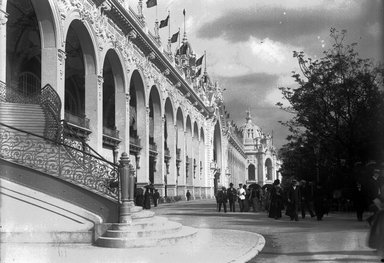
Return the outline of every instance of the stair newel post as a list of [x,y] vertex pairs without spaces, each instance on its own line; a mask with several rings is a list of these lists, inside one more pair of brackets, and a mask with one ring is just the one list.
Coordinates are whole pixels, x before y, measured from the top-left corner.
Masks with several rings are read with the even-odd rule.
[[131,208],[134,207],[133,198],[131,198],[130,183],[130,166],[129,159],[127,153],[123,152],[121,156],[119,169],[120,183],[121,201],[119,209],[120,214],[119,217],[119,223],[131,223],[132,221],[131,213]]
[[135,182],[136,178],[135,177],[135,171],[134,167],[130,164],[129,163],[129,168],[130,172],[129,173],[128,185],[129,191],[128,189],[129,196],[128,200],[131,205],[134,206],[134,200]]

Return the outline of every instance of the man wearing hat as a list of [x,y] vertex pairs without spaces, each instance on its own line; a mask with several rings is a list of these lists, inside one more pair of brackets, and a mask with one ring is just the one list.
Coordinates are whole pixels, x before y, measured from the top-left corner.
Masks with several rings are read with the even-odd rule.
[[298,221],[298,213],[300,202],[300,192],[297,180],[295,179],[293,179],[290,187],[288,191],[288,204],[286,212],[286,216],[287,215],[290,217],[291,221],[296,220],[294,221]]
[[227,193],[229,204],[230,212],[235,212],[235,205],[237,197],[237,190],[233,187],[233,183],[230,183],[229,186],[230,186],[227,191]]

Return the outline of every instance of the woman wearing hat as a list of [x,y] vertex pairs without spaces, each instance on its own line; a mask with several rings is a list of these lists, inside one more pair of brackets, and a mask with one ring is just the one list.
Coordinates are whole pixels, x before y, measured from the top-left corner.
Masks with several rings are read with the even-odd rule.
[[269,213],[269,217],[271,218],[278,219],[282,217],[281,211],[283,206],[283,194],[282,189],[280,186],[280,180],[278,179],[276,179],[273,184],[273,186],[271,190],[271,201]]

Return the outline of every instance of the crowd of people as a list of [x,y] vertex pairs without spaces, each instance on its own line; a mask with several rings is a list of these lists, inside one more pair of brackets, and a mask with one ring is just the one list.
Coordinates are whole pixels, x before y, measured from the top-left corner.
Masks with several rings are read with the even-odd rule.
[[[218,213],[222,207],[225,214],[227,211],[227,203],[229,203],[229,212],[236,212],[236,202],[240,212],[249,212],[251,207],[253,212],[266,211],[269,217],[277,220],[282,218],[282,212],[285,208],[285,214],[292,220],[299,221],[299,215],[303,220],[307,214],[312,218],[315,217],[320,221],[329,211],[330,197],[328,192],[322,183],[308,183],[304,180],[298,181],[292,178],[288,187],[282,188],[280,182],[277,178],[272,185],[268,185],[261,187],[255,184],[247,185],[240,184],[236,190],[231,182],[228,189],[223,186],[217,191],[216,198]],[[368,243],[369,247],[376,249],[384,261],[384,179],[383,172],[379,169],[371,169],[366,176],[363,176],[364,180],[356,180],[356,185],[353,191],[353,201],[357,219],[359,221],[363,221],[363,213],[367,211],[369,215],[366,219],[370,226]]]
[[[247,212],[251,211],[255,212],[264,211],[268,212],[268,217],[276,219],[282,218],[282,211],[285,210],[285,214],[293,221],[298,221],[300,217],[304,219],[307,215],[321,221],[329,211],[332,197],[329,194],[329,192],[321,182],[315,184],[304,180],[299,181],[293,178],[289,181],[289,186],[282,187],[279,179],[275,180],[272,185],[266,185],[262,187],[256,184],[244,185],[246,184],[239,184],[238,188],[234,188],[233,183],[230,183],[228,188],[221,186],[216,193],[217,210],[227,212],[227,204],[229,204],[229,211],[234,213],[238,209],[239,212]],[[384,204],[384,177],[380,175],[380,170],[374,168],[372,177],[367,181],[363,183],[357,181],[356,186],[353,192],[353,201],[358,221],[362,221],[364,211],[369,211],[375,214],[379,209],[380,204],[379,199]],[[376,217],[371,216],[366,220],[371,221]]]
[[140,206],[144,209],[150,209],[151,207],[151,202],[156,208],[157,206],[160,198],[160,194],[157,189],[154,188],[152,184],[148,184],[144,188],[135,188],[135,192],[134,196],[135,200],[134,201],[136,206]]

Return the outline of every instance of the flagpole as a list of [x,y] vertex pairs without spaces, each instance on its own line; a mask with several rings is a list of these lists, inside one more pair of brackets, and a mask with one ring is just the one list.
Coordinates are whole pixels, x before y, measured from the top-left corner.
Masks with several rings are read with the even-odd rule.
[[206,62],[207,58],[206,54],[206,50],[204,51],[205,65],[205,70],[204,75],[207,71]]
[[[179,37],[178,41],[179,39],[179,49],[180,47],[180,34]],[[180,32],[180,26],[179,28],[179,34]],[[179,53],[179,55],[180,55],[180,54]]]
[[169,22],[169,37],[170,39],[170,34],[171,30],[170,25],[171,21],[170,14],[170,10],[168,10]]
[[185,14],[186,14],[185,9],[183,9],[184,23],[184,31],[183,42],[186,41],[186,29]]
[[170,10],[168,10],[168,15],[169,19],[168,24],[169,31],[168,44],[168,51],[171,56],[171,40],[170,31],[171,33],[170,25],[171,21],[170,16]]
[[155,35],[157,40],[159,41],[160,39],[159,33],[159,29],[158,14],[158,7],[156,3],[156,13],[155,28]]

